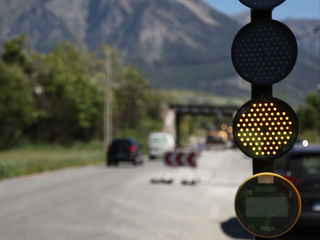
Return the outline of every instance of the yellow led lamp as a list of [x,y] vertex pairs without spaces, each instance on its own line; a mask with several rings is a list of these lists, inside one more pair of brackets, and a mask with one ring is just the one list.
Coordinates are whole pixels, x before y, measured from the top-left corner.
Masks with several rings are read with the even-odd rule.
[[272,98],[261,97],[249,101],[240,108],[234,118],[233,123],[233,133],[234,139],[239,148],[247,155],[256,159],[275,159],[280,157],[290,150],[296,141],[299,129],[297,116],[291,107],[284,102],[276,98]]
[[239,188],[236,194],[234,206],[237,219],[243,228],[250,233],[256,236],[264,238],[276,238],[290,231],[297,222],[300,216],[301,210],[301,200],[299,192],[291,182],[285,178],[277,174],[264,172],[254,175],[245,181]]

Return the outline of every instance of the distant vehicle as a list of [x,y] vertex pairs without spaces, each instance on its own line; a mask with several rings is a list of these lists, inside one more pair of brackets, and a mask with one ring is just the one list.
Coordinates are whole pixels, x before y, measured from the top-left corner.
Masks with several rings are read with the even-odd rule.
[[109,166],[114,165],[118,165],[119,161],[132,162],[134,165],[143,164],[142,154],[138,143],[134,138],[123,138],[121,139],[117,139],[113,140],[108,149],[107,158],[107,165]]
[[282,174],[294,184],[300,192],[302,200],[302,209],[301,216],[299,222],[300,225],[310,226],[315,225],[320,226],[320,145],[308,145],[310,146],[295,145],[293,149],[282,159],[282,169],[278,172]]
[[207,132],[206,143],[209,144],[223,144],[227,143],[228,139],[228,132],[224,130],[211,130]]
[[166,152],[173,151],[175,148],[175,141],[173,136],[172,135],[172,134],[165,132],[154,132],[150,134],[148,140],[148,147],[150,160],[158,157],[162,157]]

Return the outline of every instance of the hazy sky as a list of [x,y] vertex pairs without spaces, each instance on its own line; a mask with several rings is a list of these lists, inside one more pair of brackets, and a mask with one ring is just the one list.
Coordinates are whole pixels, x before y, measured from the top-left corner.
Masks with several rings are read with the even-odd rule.
[[[320,0],[287,0],[278,7],[274,9],[273,14],[275,18],[280,19],[288,17],[299,18],[320,18]],[[245,6],[238,0],[203,0],[213,7],[218,10],[224,13],[231,14],[241,12],[250,9]]]

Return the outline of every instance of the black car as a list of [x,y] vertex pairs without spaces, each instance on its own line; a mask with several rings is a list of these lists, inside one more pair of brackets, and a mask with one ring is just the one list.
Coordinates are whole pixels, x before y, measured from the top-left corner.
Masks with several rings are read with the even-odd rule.
[[310,145],[305,147],[301,145],[295,145],[282,161],[282,170],[278,173],[281,173],[295,185],[299,191],[301,196],[302,202],[302,209],[301,216],[299,221],[300,225],[304,225],[309,226],[315,225],[320,226],[320,145]]
[[119,161],[132,162],[134,165],[143,164],[143,161],[141,151],[138,142],[133,138],[124,138],[120,139],[114,139],[110,145],[108,149],[107,158],[107,165],[109,166],[114,165],[118,165]]

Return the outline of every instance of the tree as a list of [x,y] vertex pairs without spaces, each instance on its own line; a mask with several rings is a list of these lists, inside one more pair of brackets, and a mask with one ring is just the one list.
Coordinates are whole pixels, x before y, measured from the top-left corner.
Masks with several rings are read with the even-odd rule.
[[316,127],[318,119],[319,119],[318,116],[316,109],[311,105],[308,105],[300,107],[297,114],[298,116],[300,127],[302,131],[307,130],[314,130]]
[[11,147],[20,143],[23,138],[23,132],[26,126],[28,126],[32,123],[34,119],[36,114],[34,101],[32,97],[32,89],[29,84],[27,77],[18,66],[7,66],[6,64],[0,63],[0,87],[1,91],[0,98],[0,114],[1,118],[0,125],[0,149]]
[[102,59],[104,62],[108,51],[112,58],[112,82],[113,90],[112,88],[113,96],[112,100],[113,126],[113,135],[118,137],[131,136],[138,138],[142,144],[151,130],[160,130],[162,127],[162,108],[161,108],[163,100],[157,92],[151,90],[147,81],[140,72],[132,67],[123,66],[119,53],[117,52],[109,46],[103,46],[101,53],[103,53]]
[[307,132],[311,133],[313,139],[318,139],[319,141],[320,131],[320,96],[317,94],[313,93],[308,95],[306,100],[306,104],[302,106],[298,109],[298,113],[297,113],[299,121],[301,132],[303,135]]
[[103,129],[104,82],[106,77],[106,64],[105,51],[111,51],[112,55],[113,85],[113,108],[114,132],[120,135],[126,131],[131,135],[145,139],[150,129],[159,127],[161,122],[161,104],[162,100],[155,92],[151,92],[146,79],[136,70],[123,65],[118,53],[110,47],[104,47],[99,55],[85,50],[80,50],[69,43],[61,43],[48,53],[40,54],[26,47],[26,39],[23,35],[6,42],[3,47],[0,64],[0,112],[2,119],[0,126],[1,133],[0,140],[0,148],[13,146],[23,139],[46,142],[67,143],[77,140],[87,141],[102,137]]
[[89,140],[100,134],[103,116],[103,95],[96,84],[93,78],[95,70],[93,62],[98,62],[97,58],[90,54],[82,53],[74,48],[70,43],[64,43],[55,47],[55,49],[47,54],[38,56],[38,62],[40,62],[37,79],[37,84],[43,88],[43,93],[36,97],[38,106],[44,114],[34,125],[33,129],[37,132],[35,137],[41,140],[66,143],[75,139],[82,140]]
[[134,128],[138,126],[144,116],[145,118],[146,110],[145,106],[146,100],[146,92],[148,85],[145,79],[141,77],[138,71],[130,69],[125,69],[123,76],[123,82],[120,88],[115,92],[116,96],[116,103],[118,116],[120,121],[122,125],[130,128]]
[[25,73],[30,74],[34,71],[34,67],[32,62],[30,58],[27,55],[25,49],[26,51],[26,45],[27,39],[25,35],[21,35],[14,38],[4,43],[1,57],[4,63],[8,64],[9,65],[15,65],[21,67]]

